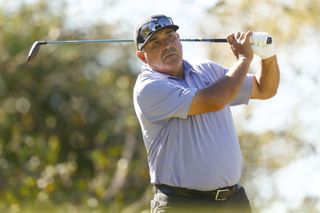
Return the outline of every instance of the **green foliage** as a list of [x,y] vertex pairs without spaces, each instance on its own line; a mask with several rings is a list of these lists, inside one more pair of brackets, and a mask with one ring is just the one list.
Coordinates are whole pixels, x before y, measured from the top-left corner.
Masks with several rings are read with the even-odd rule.
[[[64,16],[54,14],[45,0],[32,4],[24,4],[9,13],[1,7],[0,16],[1,33],[0,38],[0,99],[0,211],[5,210],[23,209],[25,204],[46,208],[66,204],[66,208],[98,208],[119,208],[132,202],[143,193],[149,180],[146,163],[141,164],[141,158],[145,163],[145,150],[142,143],[138,124],[133,111],[132,98],[132,90],[135,79],[135,75],[130,64],[131,57],[126,46],[79,45],[67,46],[43,46],[33,63],[26,64],[26,54],[34,40],[85,38],[85,33],[68,29],[64,25]],[[97,25],[85,30],[90,36],[111,37],[113,27]],[[108,196],[108,188],[118,171],[133,182],[125,181],[115,187],[112,196]],[[119,171],[119,162],[132,161],[131,165]],[[128,134],[131,138],[128,142],[136,146],[124,146]],[[131,193],[120,193],[123,189]],[[116,51],[116,55],[109,54]]]

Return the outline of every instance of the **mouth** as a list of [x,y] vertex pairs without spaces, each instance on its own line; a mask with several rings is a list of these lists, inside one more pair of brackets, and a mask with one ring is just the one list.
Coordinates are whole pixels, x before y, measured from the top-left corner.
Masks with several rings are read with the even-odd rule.
[[168,58],[177,54],[173,53],[170,53],[165,55],[164,54],[163,59],[164,59]]
[[172,49],[169,49],[168,51],[164,53],[162,57],[163,59],[164,60],[168,58],[176,55],[176,53],[177,55],[176,50]]

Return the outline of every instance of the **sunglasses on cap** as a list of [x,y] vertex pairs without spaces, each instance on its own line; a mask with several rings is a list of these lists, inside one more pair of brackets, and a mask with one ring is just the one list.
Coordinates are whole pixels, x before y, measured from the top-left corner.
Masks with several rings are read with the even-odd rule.
[[171,28],[175,30],[176,30],[179,28],[176,24],[175,26],[171,18],[166,16],[155,16],[157,17],[152,17],[151,20],[141,26],[138,33],[137,44],[138,49],[141,50],[142,48],[148,40],[154,33],[163,28]]

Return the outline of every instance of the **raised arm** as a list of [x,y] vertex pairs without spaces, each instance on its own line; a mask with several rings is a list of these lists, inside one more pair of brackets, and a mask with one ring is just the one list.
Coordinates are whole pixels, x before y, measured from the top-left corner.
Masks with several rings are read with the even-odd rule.
[[274,38],[271,44],[266,44],[267,37],[272,37],[268,33],[262,32],[257,32],[252,35],[252,42],[253,42],[252,46],[253,52],[261,58],[261,63],[259,71],[255,75],[253,79],[253,84],[252,89],[251,98],[258,99],[267,99],[273,97],[277,92],[280,77],[280,73],[276,55],[275,44]]
[[248,72],[250,64],[253,58],[253,52],[251,48],[250,39],[252,32],[248,31],[247,33],[240,33],[230,34],[227,38],[233,52],[237,59],[237,61],[229,70],[226,75],[208,87],[197,91],[192,101],[188,114],[192,115],[211,112],[217,111],[222,109],[234,99],[238,93]]
[[271,56],[271,57],[264,59],[261,60],[261,64],[260,69],[255,75],[253,79],[253,84],[252,89],[251,98],[256,99],[267,99],[272,97],[277,93],[278,85],[279,85],[280,73],[276,55]]

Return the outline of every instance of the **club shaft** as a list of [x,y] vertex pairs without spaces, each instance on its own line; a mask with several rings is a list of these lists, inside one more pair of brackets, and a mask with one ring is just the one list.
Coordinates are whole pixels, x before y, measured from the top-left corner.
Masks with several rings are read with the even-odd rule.
[[[129,43],[134,42],[134,40],[128,39],[103,39],[99,40],[52,40],[42,41],[38,41],[38,43],[43,44],[55,44],[80,43]],[[191,38],[188,38],[184,39],[180,39],[180,41],[185,42],[226,42],[228,41],[224,38],[195,38],[189,39]]]
[[223,43],[227,42],[227,39],[223,38],[195,38],[193,39],[180,39],[180,41],[185,42],[219,42]]
[[[38,41],[38,43],[43,44],[54,44],[81,43],[131,43],[135,41],[131,39],[102,39],[100,40],[54,40],[42,41]],[[209,42],[226,43],[228,39],[224,38],[183,38],[179,40],[183,42]],[[267,44],[268,44],[272,43],[272,39],[270,36],[267,40]]]
[[53,40],[43,41],[42,45],[43,44],[56,44],[73,43],[127,43],[134,42],[133,40],[127,39],[104,39],[102,40]]
[[[41,45],[50,44],[66,44],[87,43],[132,43],[135,41],[131,39],[103,39],[99,40],[95,39],[96,40],[55,40],[39,41],[35,41],[32,46],[27,57],[27,61],[31,61],[32,59],[36,57],[36,56],[39,51]],[[209,42],[224,43],[228,42],[226,38],[182,38],[184,39],[180,39],[180,41],[185,42]],[[267,44],[271,44],[272,42],[272,38],[268,36],[267,43]]]

